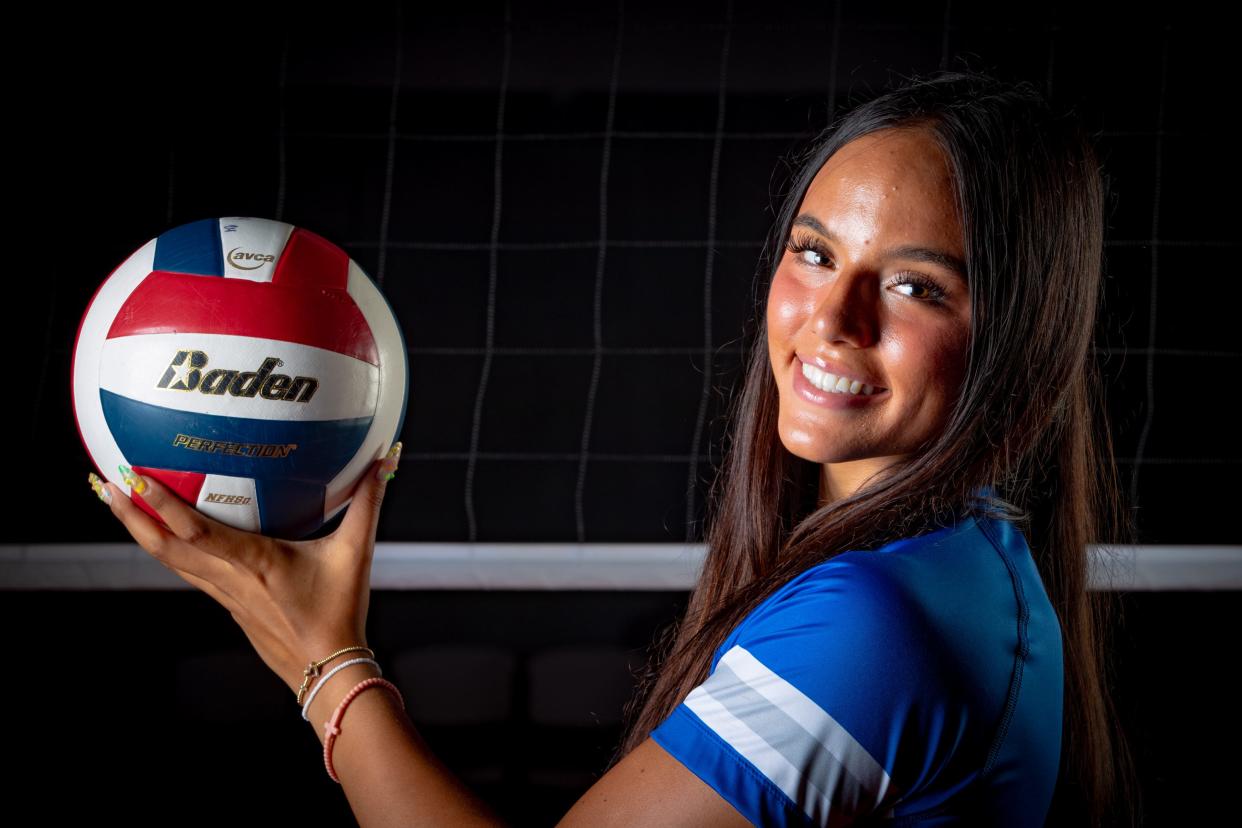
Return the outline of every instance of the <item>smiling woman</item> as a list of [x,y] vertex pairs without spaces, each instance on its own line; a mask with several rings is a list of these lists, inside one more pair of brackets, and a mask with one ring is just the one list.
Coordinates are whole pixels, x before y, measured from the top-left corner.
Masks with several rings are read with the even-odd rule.
[[634,776],[660,748],[753,824],[845,825],[878,817],[897,825],[1127,825],[1142,811],[1132,758],[1109,696],[1112,596],[1087,592],[1087,545],[1131,542],[1133,533],[1120,499],[1093,343],[1102,274],[1105,189],[1093,145],[1074,117],[1056,115],[1030,83],[1009,84],[978,73],[943,72],[908,82],[846,113],[802,155],[770,236],[757,288],[756,328],[743,386],[733,403],[729,452],[709,498],[706,560],[682,621],[666,629],[627,712],[626,732],[609,775]]

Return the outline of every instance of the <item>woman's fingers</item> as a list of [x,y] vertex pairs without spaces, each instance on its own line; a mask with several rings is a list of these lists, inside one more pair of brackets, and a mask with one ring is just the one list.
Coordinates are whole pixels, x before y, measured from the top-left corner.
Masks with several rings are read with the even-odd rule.
[[[209,573],[222,569],[195,563],[206,553],[229,564],[253,571],[260,569],[264,538],[226,525],[207,516],[188,504],[161,482],[149,476],[140,475],[123,466],[121,471],[134,493],[156,512],[171,532],[162,529],[150,521],[151,527],[162,531],[156,532],[139,523],[138,528],[142,529],[152,546],[147,546],[136,533],[135,538],[152,554],[165,559],[179,569],[209,577]],[[126,498],[127,504],[134,510],[129,514],[137,514],[150,520],[144,512]]]
[[[185,541],[178,535],[160,525],[141,509],[115,484],[104,483],[111,493],[110,507],[139,545],[162,564],[222,603],[227,596],[224,585],[229,577],[231,568],[227,562],[218,557],[206,553]],[[163,493],[155,496],[164,505],[164,512],[151,503],[151,498],[145,498],[168,523],[166,515],[176,511],[167,504],[168,497],[176,497],[163,488]],[[159,484],[141,477],[142,494],[151,494]],[[197,584],[189,578],[197,578]],[[212,589],[204,588],[204,583]]]
[[[176,538],[153,521],[113,484],[109,491],[114,511],[142,547],[163,566],[216,601],[236,618],[241,607],[231,596],[215,583],[173,564],[171,558],[179,553],[169,551],[172,543]],[[228,567],[214,558],[198,555],[197,566],[209,561],[208,566]],[[147,543],[163,543],[159,555],[148,548]],[[97,479],[101,487],[108,488],[109,484]],[[188,561],[189,557],[177,557],[182,561]],[[222,569],[218,569],[215,577],[219,577]],[[140,535],[147,541],[139,540]]]

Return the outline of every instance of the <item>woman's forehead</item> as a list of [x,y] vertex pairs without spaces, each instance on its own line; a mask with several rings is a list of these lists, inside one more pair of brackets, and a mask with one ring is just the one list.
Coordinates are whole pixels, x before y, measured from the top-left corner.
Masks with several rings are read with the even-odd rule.
[[950,248],[959,256],[962,243],[962,229],[947,165],[940,149],[931,139],[907,134],[864,136],[842,147],[821,167],[804,196],[798,215],[811,217],[830,232],[821,235],[856,236],[855,242],[862,244],[877,233],[914,239]]
[[887,197],[893,193],[912,190],[921,195],[951,195],[952,183],[948,165],[942,149],[932,136],[924,130],[888,129],[856,138],[837,150],[825,162],[815,176],[807,192],[807,198],[824,197],[843,191],[875,191],[877,197]]

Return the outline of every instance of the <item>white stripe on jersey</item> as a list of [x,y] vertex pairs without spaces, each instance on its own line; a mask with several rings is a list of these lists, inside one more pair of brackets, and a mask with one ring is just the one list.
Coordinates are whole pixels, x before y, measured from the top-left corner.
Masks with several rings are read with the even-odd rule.
[[816,824],[828,826],[845,823],[873,810],[890,792],[891,778],[873,756],[839,723],[819,705],[740,646],[735,645],[720,658],[713,674],[686,697],[685,705],[796,803]]

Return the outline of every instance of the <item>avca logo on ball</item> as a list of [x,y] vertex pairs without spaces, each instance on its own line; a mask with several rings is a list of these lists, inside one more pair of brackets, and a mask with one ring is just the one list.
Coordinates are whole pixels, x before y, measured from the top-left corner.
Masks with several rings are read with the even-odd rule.
[[317,378],[272,373],[274,368],[283,365],[283,361],[275,357],[267,357],[256,371],[243,371],[216,368],[204,373],[209,360],[206,352],[195,350],[179,350],[158,383],[157,388],[179,391],[198,391],[204,394],[210,394],[252,398],[258,395],[264,399],[308,403],[320,386]]
[[246,252],[234,247],[227,255],[228,265],[241,270],[255,270],[267,264],[273,263],[275,259],[274,255],[267,254]]

